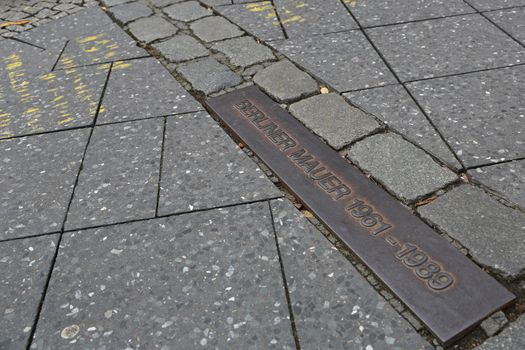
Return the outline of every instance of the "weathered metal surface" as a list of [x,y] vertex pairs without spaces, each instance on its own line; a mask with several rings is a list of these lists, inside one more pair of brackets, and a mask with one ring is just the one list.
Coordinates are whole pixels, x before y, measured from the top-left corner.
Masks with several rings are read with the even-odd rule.
[[370,180],[312,133],[286,111],[255,87],[249,87],[208,100],[207,104],[211,111],[271,169],[291,191],[379,277],[417,316],[442,343],[448,345],[455,341],[490,314],[512,302],[516,297],[477,266],[390,195]]

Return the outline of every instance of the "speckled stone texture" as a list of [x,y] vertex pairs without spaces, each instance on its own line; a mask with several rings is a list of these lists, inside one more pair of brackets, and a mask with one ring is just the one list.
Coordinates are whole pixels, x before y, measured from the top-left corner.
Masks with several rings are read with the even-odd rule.
[[393,85],[358,91],[350,92],[343,95],[353,104],[358,106],[382,120],[391,128],[402,134],[423,148],[428,152],[457,169],[461,168],[461,165],[441,138],[436,130],[426,118],[412,98],[401,85]]
[[524,156],[525,138],[523,127],[525,108],[523,97],[525,93],[525,66],[508,68],[444,78],[436,79],[409,84],[409,88],[453,149],[467,167],[492,163]]
[[350,105],[339,95],[334,93],[317,95],[295,103],[290,106],[290,112],[311,130],[326,140],[329,145],[336,149],[340,149],[354,141],[378,129],[381,126],[375,121],[373,117]]
[[[506,31],[514,38],[520,41],[525,46],[525,8],[521,8],[511,9],[486,13],[485,15],[490,19],[500,26]],[[523,1],[524,6],[525,5],[525,1]]]
[[0,243],[0,268],[2,272],[0,276],[0,310],[2,310],[0,317],[0,349],[7,350],[25,349],[38,309],[56,247],[58,235],[49,236],[18,240]]
[[214,49],[225,54],[228,58],[231,64],[242,67],[246,67],[257,63],[261,63],[267,61],[274,60],[275,57],[269,48],[256,42],[252,37],[243,37],[241,38],[236,38],[222,41],[213,45]]
[[511,7],[516,6],[525,6],[525,0],[467,0],[468,3],[477,9],[482,11],[487,10],[492,10]]
[[[78,348],[137,349],[196,349],[204,347],[227,349],[243,349],[260,348],[291,349],[295,348],[269,210],[267,203],[262,203],[114,226],[65,234],[61,246],[41,315],[32,349],[71,349],[72,343]],[[63,330],[74,325],[79,327],[77,334]],[[69,335],[74,335],[69,339],[64,339],[62,334]]]
[[234,86],[240,84],[242,81],[240,77],[226,66],[220,63],[216,60],[212,58],[206,58],[198,61],[194,61],[178,67],[177,70],[185,79],[189,81],[193,88],[193,89],[201,91],[206,94],[208,94],[219,91],[225,88]]
[[154,48],[164,57],[171,62],[181,62],[190,60],[201,57],[208,56],[210,53],[201,43],[191,36],[184,34],[179,34],[165,41],[153,45]]
[[392,84],[397,82],[392,74],[363,34],[359,30],[318,36],[314,36],[269,43],[275,48],[319,78],[327,83],[340,92]]
[[401,136],[391,133],[371,136],[355,144],[347,153],[348,157],[362,169],[370,174],[405,202],[412,202],[425,195],[433,192],[457,180],[456,174],[450,170],[435,163],[426,153],[405,140]]
[[236,24],[242,27],[244,30],[258,38],[265,41],[285,39],[285,37],[273,6],[270,1],[265,1],[261,2],[226,6],[220,6],[215,8],[216,11]]
[[281,194],[260,169],[229,138],[215,121],[204,112],[171,117],[167,120],[159,204],[159,214],[161,215],[234,204],[277,197]]
[[185,22],[190,22],[198,19],[203,17],[212,15],[212,12],[199,4],[197,1],[189,1],[185,2],[179,3],[163,8],[163,11],[166,15],[175,20]]
[[222,17],[216,16],[212,16],[210,17],[206,17],[191,23],[190,28],[196,36],[203,40],[207,42],[211,42],[240,36],[244,34],[238,27]]
[[66,230],[154,217],[157,199],[160,158],[162,143],[163,119],[157,119],[138,121],[96,127],[94,131],[87,149],[82,170],[71,206],[66,224]]
[[71,195],[89,133],[89,130],[78,130],[0,141],[1,158],[0,167],[0,190],[2,201],[0,205],[0,239],[7,239],[60,231]]
[[99,115],[97,120],[99,124],[112,122],[170,115],[195,111],[202,109],[201,105],[186,91],[156,59],[152,58],[115,62],[109,79],[102,104],[104,109]]
[[19,60],[12,57],[10,70],[0,71],[0,138],[31,134],[92,124],[97,111],[109,66],[92,66],[56,71],[32,77],[25,77],[24,66],[17,66]]
[[[8,80],[6,75],[10,72],[18,70],[19,71],[23,71],[25,77],[50,72],[54,65],[60,53],[59,51],[53,52],[42,50],[36,47],[17,41],[9,39],[1,40],[0,51],[0,57],[3,57],[0,61],[0,75],[2,78],[0,82],[0,89],[6,89]],[[21,66],[8,69],[8,65],[14,62],[18,62]]]
[[350,2],[347,6],[362,26],[364,27],[393,24],[397,23],[428,19],[476,12],[462,0],[376,0],[374,1],[362,1]]
[[508,276],[517,276],[525,267],[525,257],[522,253],[525,249],[525,215],[517,210],[506,207],[479,189],[468,184],[455,188],[427,205],[418,208],[418,210],[422,217],[434,223],[437,227],[462,243],[469,251],[475,260],[482,264],[496,269]]
[[272,209],[282,260],[286,275],[299,341],[302,349],[433,349],[374,289],[334,246],[287,201],[272,201]]
[[176,34],[177,28],[172,24],[163,18],[159,16],[151,16],[153,17],[142,18],[135,21],[129,24],[128,27],[129,31],[140,41],[147,43],[160,39],[166,38]]
[[332,32],[344,31],[358,28],[357,24],[341,2],[338,0],[310,0],[306,3],[301,1],[291,0],[273,0],[281,21],[289,38],[303,37],[307,37],[311,35],[322,34]]
[[292,63],[286,60],[275,63],[259,72],[254,76],[253,81],[267,93],[281,102],[289,102],[297,99],[315,94],[318,90],[317,82],[307,74],[299,69]]
[[502,67],[514,65],[525,61],[525,49],[479,14],[470,15],[433,20],[386,27],[381,27],[367,30],[368,34],[394,70],[403,81],[461,73],[490,68]]
[[186,0],[150,0],[150,2],[154,5],[158,7],[164,7],[176,3],[181,2]]
[[123,24],[130,22],[139,18],[146,17],[152,15],[153,11],[149,7],[142,3],[136,2],[132,2],[130,3],[125,3],[117,6],[111,7],[107,10],[114,16],[114,18],[118,21]]
[[523,335],[525,331],[525,315],[523,315],[519,318],[500,334],[487,340],[480,346],[475,348],[475,350],[517,350],[525,348],[525,339]]
[[469,175],[476,181],[479,182],[500,194],[505,198],[524,208],[525,208],[525,160],[521,160],[478,168],[468,171]]

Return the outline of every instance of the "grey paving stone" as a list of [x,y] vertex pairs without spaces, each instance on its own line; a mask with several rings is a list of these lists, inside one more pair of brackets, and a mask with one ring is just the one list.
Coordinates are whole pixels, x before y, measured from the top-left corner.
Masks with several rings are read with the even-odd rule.
[[131,3],[127,3],[112,7],[108,8],[108,12],[112,13],[116,20],[124,24],[142,17],[147,17],[153,14],[152,10],[144,4],[137,2],[133,2]]
[[103,5],[109,7],[125,3],[131,1],[129,0],[101,0]]
[[177,68],[177,71],[192,85],[193,89],[201,91],[206,94],[216,92],[222,89],[240,84],[242,82],[241,78],[226,66],[211,58],[206,58],[201,60],[192,62]]
[[467,0],[468,3],[473,6],[477,9],[482,11],[487,10],[491,10],[504,8],[516,6],[525,6],[525,0]]
[[525,315],[522,315],[506,329],[500,334],[494,337],[490,338],[481,345],[475,349],[477,350],[517,350],[525,348],[525,339],[523,335],[525,331]]
[[476,11],[463,0],[377,0],[375,1],[361,1],[351,2],[347,5],[350,10],[363,27],[392,24],[455,15],[471,13]]
[[0,74],[3,78],[0,82],[0,89],[5,89],[9,86],[7,78],[9,74],[15,75],[22,74],[27,77],[28,76],[46,73],[51,71],[60,53],[42,50],[36,47],[13,40],[8,39],[1,41],[0,50]]
[[184,1],[186,0],[150,0],[152,4],[158,7],[163,7]]
[[291,0],[273,0],[282,23],[289,38],[306,37],[311,35],[356,29],[359,27],[340,0],[310,0],[306,3],[301,1]]
[[514,65],[525,61],[525,49],[501,31],[481,15],[475,14],[406,24],[368,29],[368,34],[394,70],[403,81],[461,73],[490,68],[502,67]]
[[246,67],[257,63],[261,63],[266,61],[275,60],[275,57],[269,48],[256,42],[252,37],[241,37],[222,41],[213,45],[213,49],[221,52],[225,54],[233,65],[237,66]]
[[190,22],[200,18],[212,15],[212,12],[199,4],[199,2],[195,1],[186,1],[188,2],[177,3],[168,7],[163,8],[163,12],[171,18],[178,21],[186,22]]
[[233,2],[230,0],[202,0],[201,2],[209,6],[216,6],[225,5],[229,5]]
[[494,335],[499,331],[508,323],[508,320],[505,315],[501,310],[493,314],[488,318],[483,321],[480,325],[481,327],[484,331],[489,337]]
[[374,115],[380,119],[393,129],[401,133],[409,139],[416,143],[427,151],[456,169],[460,169],[461,165],[441,138],[436,130],[429,122],[411,97],[401,85],[393,85],[346,93],[344,94],[353,104]]
[[2,194],[2,202],[0,206],[0,239],[7,239],[60,231],[66,212],[89,132],[88,130],[78,130],[0,141],[2,160],[0,164],[0,190]]
[[151,119],[96,127],[91,138],[86,154],[66,223],[66,229],[72,229],[121,222],[130,220],[154,217],[157,199],[158,182],[162,141],[163,119]]
[[[37,329],[32,349],[71,349],[71,340],[78,348],[137,349],[197,349],[203,347],[226,349],[250,349],[254,348],[285,349],[295,348],[288,312],[276,247],[267,203],[262,203],[101,228],[66,234],[63,239]],[[61,332],[74,325],[78,326],[78,333],[72,339],[63,339]]]
[[269,94],[281,102],[288,102],[314,94],[318,91],[317,83],[306,73],[298,69],[295,65],[288,61],[284,60],[276,63],[260,71],[254,76],[253,81]]
[[256,2],[252,3],[227,6],[220,6],[215,8],[216,11],[244,29],[244,30],[258,38],[265,41],[285,39],[285,37],[283,32],[274,7],[270,1],[265,1],[261,2]]
[[465,185],[453,189],[429,204],[418,208],[420,215],[432,222],[439,228],[461,242],[469,251],[474,259],[480,263],[494,268],[509,276],[515,276],[525,268],[525,256],[522,254],[525,248],[525,242],[523,238],[525,234],[525,215],[516,210],[504,206],[481,190],[473,186]]
[[468,171],[469,175],[476,181],[499,193],[507,199],[525,208],[525,160],[521,160],[500,164],[478,168]]
[[210,53],[203,45],[191,36],[184,34],[179,34],[163,42],[152,45],[156,50],[167,59],[172,62],[181,62],[201,57],[208,56]]
[[524,156],[525,135],[523,129],[523,120],[525,113],[525,105],[522,97],[525,95],[525,87],[522,82],[525,78],[525,66],[507,68],[418,82],[408,85],[414,96],[463,162],[468,167],[517,158]]
[[51,264],[55,253],[58,235],[49,236],[3,242],[0,245],[0,267],[2,271],[0,278],[1,285],[0,292],[0,309],[2,313],[0,320],[1,333],[0,348],[6,350],[25,349],[30,336],[30,332],[34,323]]
[[243,31],[238,28],[238,27],[222,17],[216,16],[209,16],[191,23],[190,28],[196,36],[203,40],[207,42],[211,42],[225,39],[237,37],[243,35]]
[[391,73],[364,35],[359,31],[352,31],[298,39],[296,39],[268,43],[292,60],[339,91],[347,91],[391,84],[397,82]]
[[97,119],[98,124],[120,121],[162,116],[190,112],[202,109],[201,105],[186,91],[155,58],[146,58],[115,63],[109,79],[102,103],[103,108]]
[[381,126],[375,121],[373,117],[350,105],[339,95],[335,93],[328,93],[314,96],[293,104],[289,108],[291,113],[311,130],[326,140],[328,144],[336,149],[340,149],[352,142],[378,129]]
[[391,133],[371,136],[355,144],[348,152],[348,157],[362,169],[370,174],[394,193],[405,202],[412,202],[425,195],[433,192],[456,180],[458,175],[444,167],[441,167],[436,163],[423,151],[401,138],[401,136]]
[[[525,46],[525,7],[523,8],[519,8],[499,11],[491,12],[484,14],[498,25],[502,27],[506,31],[516,39],[520,41]],[[523,3],[525,4],[525,0]]]
[[177,33],[177,28],[172,24],[166,20],[161,17],[157,16],[151,16],[153,17],[141,18],[134,22],[130,23],[128,27],[131,33],[140,41],[148,43],[152,41],[169,37]]
[[334,246],[287,201],[272,201],[273,216],[283,264],[286,275],[299,341],[302,349],[433,349],[374,289]]
[[277,197],[281,194],[265,175],[235,144],[222,130],[218,124],[204,112],[169,117],[167,121],[159,204],[159,215],[216,207],[251,201]]
[[0,73],[0,81],[5,82],[0,87],[0,138],[44,132],[91,124],[96,114],[109,66],[96,66],[77,68],[64,71],[57,71],[34,77],[25,77],[23,66],[18,67],[17,60],[13,59],[12,66],[6,71]]

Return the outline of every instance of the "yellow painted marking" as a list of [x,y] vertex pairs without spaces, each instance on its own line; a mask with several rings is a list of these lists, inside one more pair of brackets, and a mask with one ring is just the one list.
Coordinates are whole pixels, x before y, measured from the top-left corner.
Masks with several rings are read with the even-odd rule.
[[300,16],[296,15],[285,19],[282,19],[281,21],[283,24],[293,22],[301,21],[305,20]]
[[[51,101],[56,102],[57,102],[63,99],[64,97],[65,96],[61,95],[56,97]],[[55,89],[51,90],[49,91],[55,91]]]
[[92,48],[88,48],[84,49],[84,52],[89,53],[95,52],[99,50],[98,47],[94,46],[90,47]]
[[40,79],[43,80],[47,81],[52,80],[57,77],[56,76],[54,73],[49,73],[41,76],[40,75]]
[[253,3],[245,5],[245,7],[248,11],[253,12],[259,12],[263,11],[272,10],[273,12],[273,7],[270,1],[267,2]]
[[102,36],[104,35],[102,34],[96,34],[98,35],[94,35],[79,39],[78,42],[78,43],[83,44],[81,43],[86,43],[97,40],[98,39]]
[[131,63],[120,61],[114,62],[113,69],[125,69],[131,67]]
[[74,121],[74,118],[70,117],[68,118],[59,120],[56,122],[60,125],[63,125],[68,123]]

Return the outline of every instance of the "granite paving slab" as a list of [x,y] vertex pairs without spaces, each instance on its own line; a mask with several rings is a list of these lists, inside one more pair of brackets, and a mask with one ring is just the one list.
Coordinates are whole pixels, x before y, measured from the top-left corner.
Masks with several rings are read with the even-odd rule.
[[222,41],[213,45],[213,49],[223,53],[227,56],[231,64],[242,67],[246,67],[257,63],[261,63],[267,61],[274,60],[275,57],[269,48],[257,42],[252,37],[242,37]]
[[62,71],[57,71],[33,77],[25,77],[24,66],[20,66],[17,59],[13,58],[6,71],[0,73],[0,104],[0,138],[31,134],[92,124],[96,114],[109,67],[108,65],[75,68]]
[[153,14],[153,11],[149,7],[144,4],[137,2],[131,2],[112,7],[108,9],[117,21],[123,24],[127,24],[127,23],[142,17],[147,17]]
[[338,250],[288,202],[283,200],[274,200],[271,205],[283,264],[286,275],[299,341],[303,349],[433,349],[374,289]]
[[235,144],[212,118],[204,112],[169,117],[167,120],[159,203],[159,215],[216,207],[282,196],[279,190],[268,180],[266,176]]
[[186,0],[150,0],[150,2],[154,5],[158,7],[164,7],[176,3],[181,2]]
[[261,2],[256,2],[245,4],[241,4],[226,6],[220,6],[215,8],[216,11],[244,29],[244,30],[258,38],[265,41],[278,40],[284,39],[285,37],[278,18],[275,9],[270,1],[265,1]]
[[461,242],[469,251],[474,259],[480,263],[496,269],[508,276],[515,276],[522,272],[525,267],[525,257],[523,253],[525,246],[523,238],[525,234],[525,215],[517,210],[505,206],[494,199],[480,189],[470,185],[463,185],[453,189],[429,204],[417,208],[422,217],[430,221],[442,230]]
[[456,169],[460,169],[461,165],[441,138],[436,130],[426,118],[412,98],[401,85],[386,86],[346,93],[343,95],[347,98],[355,105],[372,114],[380,119],[393,129],[399,132],[412,141],[416,143],[427,151]]
[[113,226],[65,234],[61,246],[35,336],[32,349],[69,349],[73,346],[80,348],[135,349],[197,349],[201,348],[244,349],[260,348],[275,349],[295,349],[271,221],[267,202]]
[[360,24],[364,27],[393,24],[455,15],[471,13],[476,11],[463,0],[376,0],[374,1],[362,1],[348,2],[347,6]]
[[6,350],[25,349],[35,320],[56,248],[58,234],[49,236],[9,241],[0,243],[0,268],[2,272],[0,279],[0,309],[2,313],[0,317],[0,348]]
[[370,174],[405,202],[412,202],[423,196],[436,191],[457,180],[457,175],[450,170],[437,164],[423,151],[405,140],[397,134],[388,133],[371,136],[355,144],[348,152],[348,157],[362,169]]
[[138,40],[142,42],[149,43],[153,41],[165,38],[172,36],[177,33],[177,29],[174,25],[163,18],[157,15],[152,17],[142,18],[137,20],[129,24],[128,28],[132,35]]
[[166,7],[162,10],[166,15],[172,19],[179,21],[186,22],[190,22],[198,19],[204,17],[212,15],[212,12],[199,4],[199,2],[195,1],[186,1],[188,2],[177,3],[170,6]]
[[190,28],[196,36],[203,40],[207,42],[211,42],[240,36],[244,34],[244,32],[238,28],[238,27],[222,17],[216,16],[209,16],[191,23]]
[[523,335],[525,331],[525,315],[522,315],[507,328],[502,332],[498,335],[487,340],[483,344],[476,348],[476,350],[517,350],[525,348],[525,339]]
[[26,79],[31,76],[47,73],[51,71],[59,56],[60,52],[55,51],[43,50],[34,46],[10,39],[5,39],[1,42],[0,49],[0,75],[2,78],[0,82],[0,89],[5,89],[10,85],[11,81],[20,77]]
[[359,31],[351,31],[290,40],[271,42],[269,44],[298,64],[339,91],[349,91],[395,83],[397,82],[392,74],[363,34]]
[[473,169],[468,172],[471,177],[476,181],[479,182],[500,194],[507,199],[525,208],[525,160],[511,162],[494,165]]
[[226,66],[220,63],[213,58],[206,58],[198,61],[194,61],[178,67],[177,70],[185,79],[189,81],[193,88],[193,89],[201,91],[207,95],[211,93],[219,91],[225,88],[234,86],[239,84],[243,81],[240,77]]
[[525,6],[525,0],[464,0],[477,9],[481,11],[498,9],[511,7],[516,6]]
[[311,130],[325,140],[331,146],[336,149],[340,149],[354,141],[367,135],[378,129],[381,126],[375,121],[373,117],[350,105],[339,95],[334,93],[316,95],[292,104],[289,108],[291,113]]
[[525,62],[525,48],[520,45],[479,14],[460,16],[392,26],[374,28],[366,30],[372,40],[397,74],[404,81],[468,72],[491,68],[510,66]]
[[87,140],[89,130],[76,130],[0,141],[1,156],[0,169],[0,191],[1,195],[0,214],[0,239],[7,239],[60,231],[71,195]]
[[468,74],[459,76],[435,79],[413,83],[408,85],[414,96],[443,135],[455,152],[467,167],[524,157],[525,133],[523,126],[525,111],[525,104],[522,98],[525,94],[525,86],[522,82],[525,78],[525,66],[517,66],[508,68]]
[[155,58],[146,58],[114,63],[103,100],[104,110],[100,112],[96,122],[100,124],[121,121],[170,115],[195,111],[202,109],[201,105],[186,91]]
[[514,38],[519,41],[520,41],[522,45],[525,45],[525,7],[521,7],[523,8],[518,8],[506,10],[485,13],[486,16],[493,21],[502,28]]
[[359,27],[340,0],[308,0],[307,2],[292,0],[275,0],[273,1],[280,19],[289,38],[306,37],[312,35],[356,29]]
[[191,36],[184,34],[179,34],[167,40],[153,45],[154,48],[164,57],[171,62],[182,62],[210,55],[210,53],[207,48],[202,45],[201,43]]
[[153,119],[101,126],[95,128],[85,155],[83,166],[67,218],[66,229],[73,229],[153,217],[156,209],[161,149],[163,136],[163,119]]

